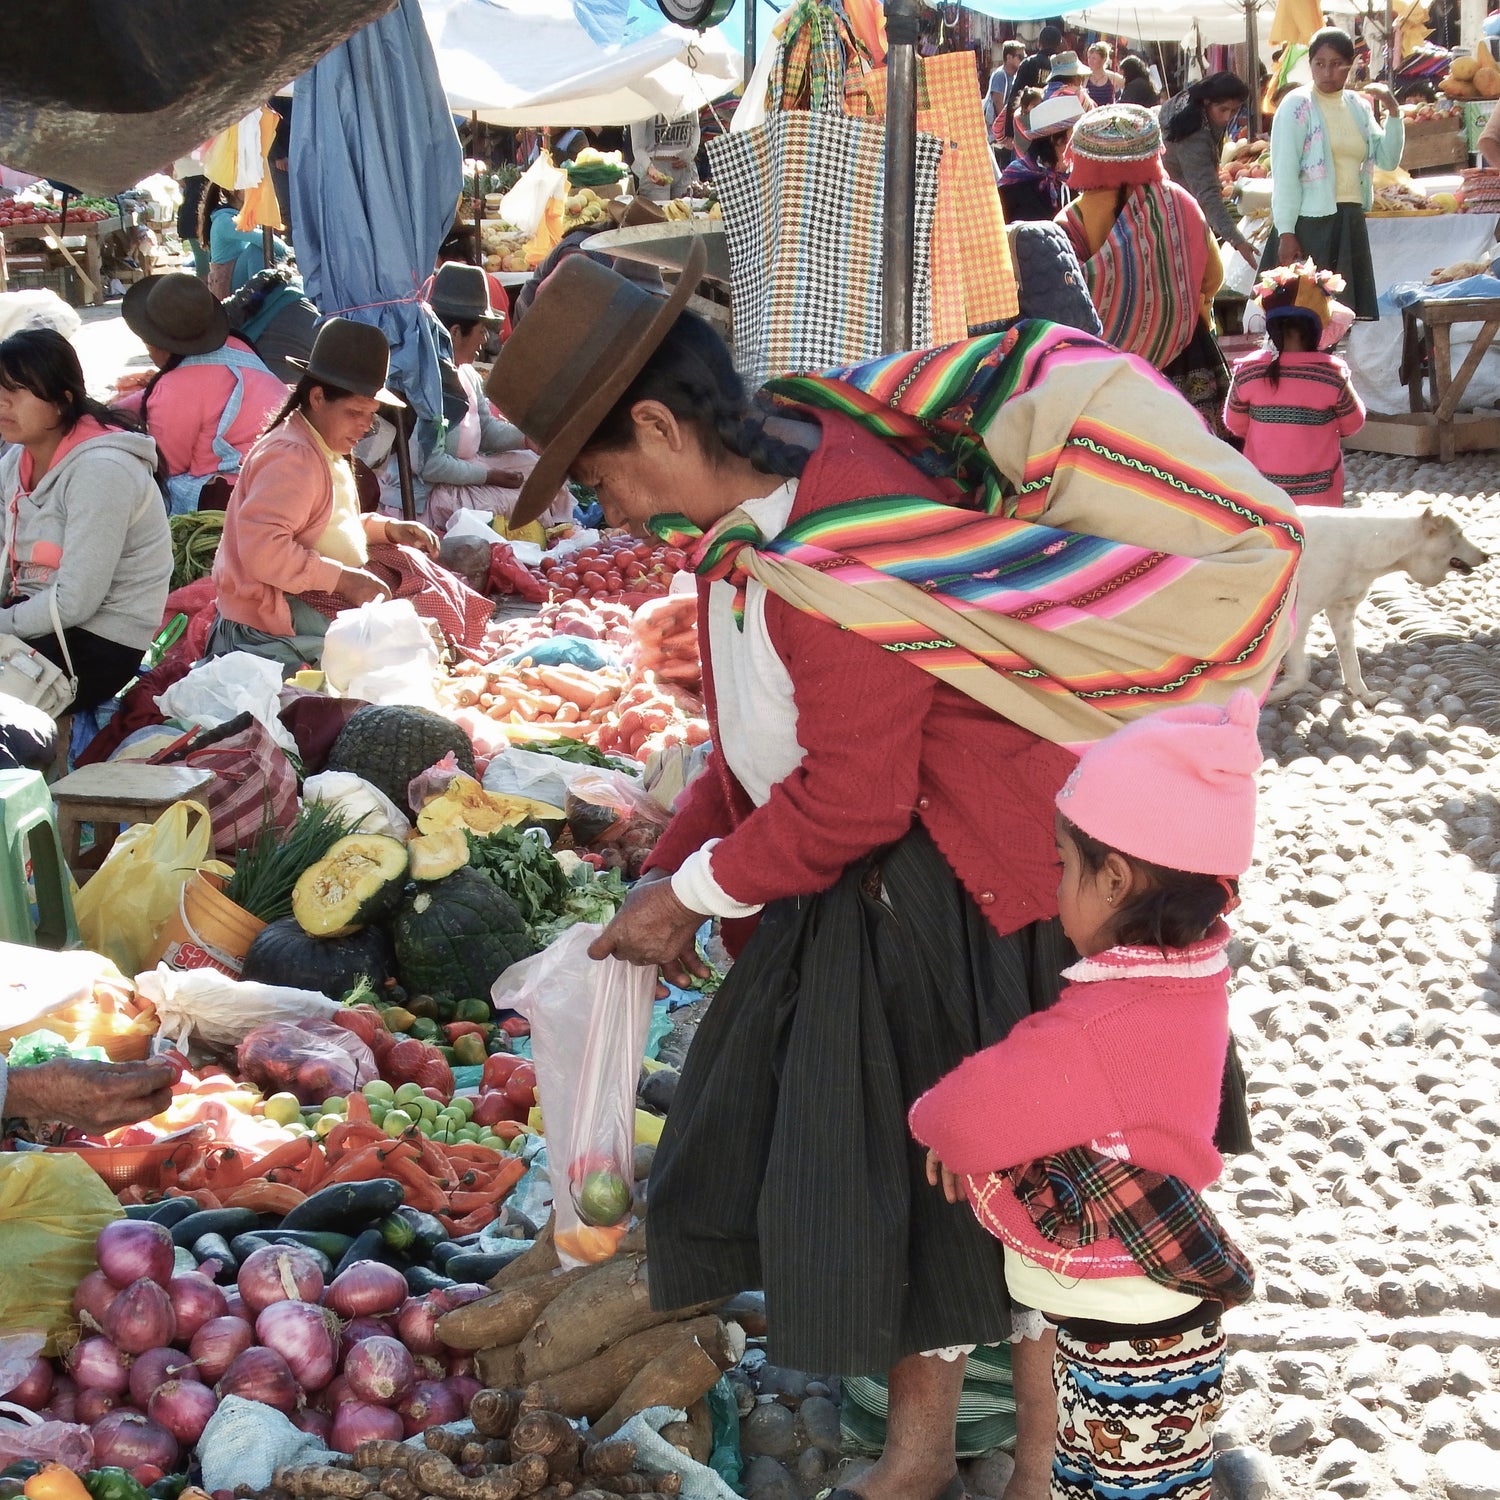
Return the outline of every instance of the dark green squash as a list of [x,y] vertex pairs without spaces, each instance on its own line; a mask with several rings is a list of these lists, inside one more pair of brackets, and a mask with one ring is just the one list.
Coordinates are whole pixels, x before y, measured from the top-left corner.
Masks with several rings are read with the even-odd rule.
[[294,917],[288,916],[271,923],[255,937],[245,961],[242,978],[267,984],[317,990],[338,1001],[364,978],[377,992],[396,972],[391,942],[382,929],[373,926],[343,938],[320,938],[309,936]]
[[410,781],[452,752],[460,768],[472,777],[476,769],[472,743],[465,732],[449,720],[429,710],[403,705],[370,705],[357,710],[336,739],[325,769],[356,774],[384,792],[398,807],[416,813],[407,800]]
[[338,840],[298,878],[292,894],[292,913],[311,936],[334,938],[348,935],[387,917],[398,905],[408,869],[408,852],[402,842],[389,836],[357,833]]
[[516,903],[485,877],[471,867],[464,867],[438,881],[412,888],[403,902],[392,924],[398,972],[408,991],[486,996],[502,970],[537,951]]

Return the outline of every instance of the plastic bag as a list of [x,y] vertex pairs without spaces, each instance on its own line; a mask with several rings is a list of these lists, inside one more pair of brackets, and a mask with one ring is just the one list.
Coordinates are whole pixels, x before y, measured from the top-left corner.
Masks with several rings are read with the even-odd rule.
[[137,1002],[135,988],[106,957],[82,949],[56,953],[27,946],[0,943],[0,1051],[5,1051],[19,1037],[42,1024],[61,1035],[70,1045],[99,1046],[112,1061],[140,1060],[146,1056],[157,1028],[153,1014]]
[[569,827],[576,842],[606,856],[606,862],[617,864],[630,880],[638,877],[645,861],[670,819],[664,807],[643,791],[636,780],[620,772],[590,768],[570,784],[565,805]]
[[137,824],[123,831],[102,866],[75,897],[75,914],[81,939],[87,947],[111,960],[123,974],[136,974],[145,968],[166,922],[177,910],[183,887],[195,870],[230,875],[229,867],[209,859],[213,833],[209,810],[200,802],[179,801],[152,824]]
[[542,153],[501,199],[498,217],[529,237],[533,235],[541,221],[548,201],[555,197],[561,198],[566,192],[566,172],[552,164],[549,154]]
[[589,959],[587,949],[602,929],[598,924],[579,924],[566,932],[541,953],[509,968],[491,988],[497,1009],[514,1008],[529,1020],[554,1198],[555,1240],[562,1264],[571,1267],[607,1259],[613,1253],[631,1216],[636,1085],[651,1017],[656,983],[656,967]]
[[267,1093],[290,1091],[304,1104],[320,1104],[329,1097],[346,1094],[377,1076],[373,1052],[357,1035],[330,1022],[306,1021],[298,1023],[274,1022],[251,1029],[237,1049],[238,1072]]
[[497,794],[522,796],[557,807],[565,807],[568,792],[573,783],[597,768],[571,762],[556,756],[515,748],[503,750],[491,760],[483,775],[483,786],[486,791]]
[[295,753],[295,740],[279,720],[282,669],[273,661],[244,652],[234,652],[201,662],[154,700],[165,717],[211,729],[247,712],[262,723],[282,750]]
[[44,1419],[38,1414],[13,1403],[0,1400],[0,1465],[8,1466],[20,1462],[60,1463],[76,1472],[85,1472],[93,1466],[93,1443],[90,1430],[83,1425]]
[[94,1247],[99,1231],[123,1214],[119,1204],[101,1177],[80,1157],[64,1153],[18,1152],[0,1155],[0,1309],[0,1333],[35,1332],[46,1338],[45,1353],[57,1354],[57,1338],[73,1325],[71,1302],[77,1283],[96,1266]]
[[387,836],[405,842],[411,832],[411,824],[405,813],[401,810],[375,786],[362,778],[347,772],[324,772],[306,779],[303,788],[304,805],[319,802],[326,804],[352,822],[356,831]]
[[460,767],[453,751],[449,751],[436,763],[422,771],[409,781],[407,791],[408,805],[420,811],[429,800],[443,795],[454,781],[460,779],[472,783],[476,780]]
[[439,653],[431,632],[408,599],[382,599],[342,612],[330,624],[323,643],[322,666],[328,686],[342,696],[359,698],[369,703],[392,704],[399,703],[436,708],[432,684],[438,673]]
[[159,1030],[185,1054],[192,1035],[211,1045],[223,1047],[239,1045],[256,1027],[275,1022],[297,1023],[331,1018],[340,1008],[320,992],[237,980],[208,967],[181,971],[162,965],[137,977],[138,990],[155,1008]]

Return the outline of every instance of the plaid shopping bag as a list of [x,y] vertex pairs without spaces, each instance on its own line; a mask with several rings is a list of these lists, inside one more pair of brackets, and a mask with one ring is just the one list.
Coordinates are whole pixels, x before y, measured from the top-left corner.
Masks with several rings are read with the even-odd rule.
[[169,749],[155,758],[159,763],[178,762],[215,773],[203,799],[210,812],[215,853],[228,858],[252,842],[267,825],[285,830],[294,822],[298,812],[297,777],[294,766],[263,724],[247,713],[213,729],[204,731],[185,746]]
[[[733,313],[736,363],[751,387],[785,374],[823,371],[874,358],[881,353],[882,264],[881,247],[885,135],[883,123],[816,111],[773,112],[761,127],[722,135],[707,146],[723,214],[733,276]],[[942,142],[920,134],[917,140],[916,228],[913,285],[913,346],[921,348],[931,343],[930,252]]]

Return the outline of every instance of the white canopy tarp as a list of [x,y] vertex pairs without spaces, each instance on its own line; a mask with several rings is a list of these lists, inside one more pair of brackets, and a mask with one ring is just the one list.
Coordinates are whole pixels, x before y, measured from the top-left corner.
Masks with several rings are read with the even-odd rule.
[[625,125],[661,114],[672,116],[694,111],[738,85],[742,75],[742,60],[722,35],[712,31],[702,35],[669,25],[639,40],[607,48],[595,43],[575,18],[566,0],[422,0],[423,12],[450,107],[491,124],[515,128],[557,126],[600,127]]
[[[1129,0],[1105,0],[1105,3],[1065,12],[1068,23],[1105,34],[1140,41],[1181,42],[1196,24],[1203,44],[1243,44],[1246,33],[1244,7],[1235,0],[1144,0],[1139,5]],[[1264,40],[1275,6],[1267,1],[1258,7],[1257,20],[1260,35]]]

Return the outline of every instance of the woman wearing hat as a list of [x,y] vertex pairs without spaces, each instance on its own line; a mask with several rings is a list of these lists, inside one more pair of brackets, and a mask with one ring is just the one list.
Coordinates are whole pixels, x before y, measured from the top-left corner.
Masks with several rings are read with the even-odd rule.
[[1155,113],[1139,106],[1117,103],[1090,111],[1075,126],[1069,148],[1068,186],[1079,195],[1058,216],[1077,253],[1107,341],[1150,362],[1176,385],[1215,431],[1227,385],[1227,371],[1211,332],[1212,299],[1222,280],[1221,256],[1199,205],[1188,191],[1165,177],[1161,136]]
[[[450,335],[454,365],[444,368],[444,416],[417,431],[417,503],[427,525],[440,536],[459,509],[482,510],[501,517],[509,516],[533,456],[521,451],[524,440],[517,429],[493,415],[474,361],[488,333],[503,321],[490,305],[488,277],[481,267],[450,262],[438,268],[429,297],[429,309]],[[400,513],[400,498],[394,456],[387,463],[382,483],[382,506],[386,513]]]
[[1006,223],[1053,219],[1062,204],[1066,179],[1062,162],[1071,130],[1086,111],[1076,93],[1063,93],[1045,100],[1037,90],[1030,89],[1017,104],[1014,129],[1015,156],[1001,172],[999,189]]
[[438,541],[424,525],[362,514],[349,454],[370,429],[380,404],[401,407],[403,402],[384,387],[390,353],[384,334],[371,325],[333,317],[320,329],[303,377],[263,437],[251,448],[229,504],[213,574],[218,591],[218,617],[209,638],[207,656],[245,651],[277,661],[289,672],[319,662],[328,619],[299,595],[336,595],[352,606],[388,596],[388,586],[366,569],[370,541],[411,545],[435,557]]
[[157,371],[139,395],[126,396],[117,405],[134,410],[156,442],[166,480],[170,512],[176,514],[198,510],[203,490],[221,476],[224,501],[239,473],[246,453],[286,398],[286,390],[245,341],[230,334],[225,310],[203,282],[182,272],[140,280],[127,290],[122,306],[123,319],[144,344]]
[[[1165,691],[1220,694],[1243,670],[1270,685],[1297,547],[1286,497],[1184,415],[1174,395],[1099,341],[1042,323],[841,373],[776,382],[763,404],[748,399],[721,338],[684,306],[706,260],[698,245],[670,298],[658,301],[582,256],[561,265],[499,356],[486,389],[541,453],[515,515],[534,516],[566,474],[596,489],[609,523],[692,547],[713,754],[679,801],[643,879],[590,953],[699,973],[693,938],[707,916],[720,918],[736,962],[695,1039],[650,1181],[651,1297],[659,1308],[682,1307],[754,1286],[766,1290],[773,1361],[793,1368],[888,1376],[889,1420],[883,1459],[855,1485],[863,1500],[930,1500],[961,1495],[952,1439],[967,1346],[1003,1340],[1010,1323],[996,1247],[928,1185],[903,1126],[905,1108],[949,1067],[1055,997],[1065,956],[1056,922],[1052,800],[1075,761],[1069,744],[1108,732],[1100,702],[1145,623],[1133,608],[1158,592],[1148,558],[1169,554],[1194,583],[1159,604],[1149,677]],[[1052,1433],[1048,1397],[1033,1398],[1013,1495],[1045,1494]],[[1016,676],[945,635],[990,626],[1008,639],[1017,614],[1030,620]],[[1089,580],[1022,581],[996,552],[1024,539],[1044,571],[1087,567]],[[1212,525],[1141,477],[1194,475]],[[1068,668],[1051,655],[1045,598],[1066,599]],[[1082,425],[1119,436],[1076,460],[1069,439]],[[1006,478],[1028,480],[1027,520],[1003,511]],[[1096,535],[1075,564],[1058,526]],[[1198,572],[1232,530],[1236,556]],[[1045,1352],[1027,1390],[1048,1388]]]
[[1085,110],[1092,107],[1092,101],[1086,90],[1086,83],[1090,76],[1090,70],[1079,58],[1075,50],[1059,51],[1054,54],[1043,91],[1043,98],[1048,99],[1063,96],[1077,97]]

